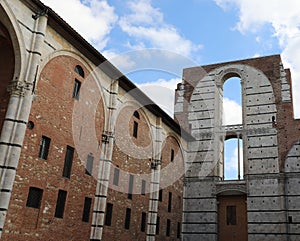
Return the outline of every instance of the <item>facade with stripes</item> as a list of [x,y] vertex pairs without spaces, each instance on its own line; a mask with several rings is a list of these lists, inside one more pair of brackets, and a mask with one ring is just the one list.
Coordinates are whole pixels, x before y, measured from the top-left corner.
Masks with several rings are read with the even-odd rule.
[[0,125],[1,129],[0,146],[0,230],[1,240],[173,240],[180,240],[181,231],[184,160],[188,140],[193,138],[185,131],[167,114],[150,99],[52,10],[37,0],[5,0],[0,2]]
[[[183,70],[184,81],[177,91],[177,102],[175,106],[175,115],[185,128],[189,128],[196,141],[189,143],[189,148],[185,178],[182,234],[183,240],[190,241],[207,240],[214,241],[241,240],[246,241],[273,240],[300,240],[300,186],[300,151],[299,147],[300,131],[300,119],[294,119],[293,111],[291,75],[289,69],[284,69],[280,55],[270,56],[190,68]],[[242,115],[241,122],[234,125],[227,125],[223,123],[223,87],[227,80],[236,78],[241,94]],[[235,180],[226,179],[226,162],[224,153],[226,142],[230,139],[237,139],[237,149],[236,166],[238,171]]]

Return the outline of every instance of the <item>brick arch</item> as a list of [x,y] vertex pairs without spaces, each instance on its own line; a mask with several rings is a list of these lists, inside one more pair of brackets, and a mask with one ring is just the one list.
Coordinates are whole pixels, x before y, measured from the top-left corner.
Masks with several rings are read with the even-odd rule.
[[[29,119],[34,122],[37,129],[42,128],[46,123],[50,123],[58,129],[62,131],[62,135],[57,133],[56,137],[58,141],[64,141],[70,145],[74,146],[81,160],[85,161],[88,154],[92,153],[97,157],[100,151],[98,147],[102,142],[101,137],[105,123],[105,106],[102,95],[102,90],[99,89],[94,77],[91,73],[91,69],[82,59],[71,53],[60,52],[60,54],[56,53],[49,57],[47,62],[42,67],[36,86],[35,93],[37,97],[33,103],[32,111]],[[73,98],[73,92],[76,79],[81,83],[79,98],[77,99]],[[76,65],[81,65],[87,75],[84,79],[76,73],[74,69]],[[56,109],[56,114],[47,111],[42,111],[41,114],[36,114],[45,109]],[[73,130],[70,134],[68,130]]]
[[[161,172],[161,182],[160,186],[163,188],[167,187],[167,186],[171,185],[177,181],[183,176],[184,172],[184,154],[183,148],[180,141],[177,136],[176,136],[171,132],[167,134],[165,139],[164,139],[162,151],[161,155],[162,159]],[[172,149],[174,150],[174,157],[173,161],[171,161]]]

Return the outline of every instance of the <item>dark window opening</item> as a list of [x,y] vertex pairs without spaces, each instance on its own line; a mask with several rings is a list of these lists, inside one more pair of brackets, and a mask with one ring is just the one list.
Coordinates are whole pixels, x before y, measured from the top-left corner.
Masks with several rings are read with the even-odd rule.
[[146,213],[144,212],[142,212],[141,225],[141,232],[145,232],[146,228]]
[[68,178],[70,178],[71,173],[72,165],[74,154],[74,148],[69,146],[67,146],[64,165],[63,171],[63,175],[61,176]]
[[130,174],[129,178],[129,182],[128,195],[128,199],[132,199],[133,188],[134,176]]
[[139,115],[138,111],[135,111],[133,115],[135,117],[138,119],[140,119],[140,115]]
[[85,196],[84,206],[82,218],[83,223],[84,222],[89,222],[90,212],[92,202],[92,198],[86,197]]
[[92,154],[90,154],[87,156],[87,160],[85,174],[86,174],[91,176],[92,174],[93,166],[94,158]]
[[144,180],[142,180],[141,193],[141,195],[145,195],[146,189],[146,181]]
[[43,135],[40,143],[40,148],[38,157],[42,159],[47,160],[48,155],[50,146],[50,141],[52,140],[48,137],[44,136]]
[[160,189],[159,191],[159,195],[158,200],[161,201],[162,201],[163,197],[163,189]]
[[39,209],[40,208],[43,192],[43,190],[35,187],[30,187],[29,190],[27,200],[26,206],[28,207],[35,208]]
[[171,149],[171,162],[175,161],[174,160],[174,154],[175,154],[173,149]]
[[289,223],[293,223],[293,219],[292,216],[288,216],[288,221]]
[[77,65],[74,70],[75,70],[75,72],[83,78],[84,78],[84,71],[82,67],[78,65]]
[[57,199],[55,213],[55,217],[59,218],[63,218],[65,206],[67,194],[67,192],[63,190],[59,190]]
[[177,238],[180,238],[181,230],[181,225],[179,221],[177,224]]
[[130,208],[126,208],[125,224],[125,229],[129,229],[130,227],[131,212],[131,209]]
[[236,225],[236,206],[227,206],[226,209],[227,209],[226,211],[226,215],[227,225]]
[[78,100],[79,98],[80,90],[81,86],[81,82],[79,80],[75,79],[74,83],[73,92],[72,96],[73,98]]
[[171,212],[172,200],[172,194],[173,193],[169,192],[168,205],[168,212]]
[[118,186],[119,182],[119,174],[120,170],[118,168],[114,168],[114,174],[113,181],[113,185]]
[[157,216],[156,227],[156,235],[159,235],[160,229],[160,218],[161,217]]
[[111,226],[112,220],[113,208],[113,204],[109,203],[107,203],[106,210],[105,221],[105,225],[110,226]]
[[170,234],[170,229],[171,223],[170,219],[167,219],[167,223],[166,232],[166,236],[168,236],[169,238]]
[[138,134],[138,123],[135,121],[134,120],[133,127],[133,137],[137,138]]

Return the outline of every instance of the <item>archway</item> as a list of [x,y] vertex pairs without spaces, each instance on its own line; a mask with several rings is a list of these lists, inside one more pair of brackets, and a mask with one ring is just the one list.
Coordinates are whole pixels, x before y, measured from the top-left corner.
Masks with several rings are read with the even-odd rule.
[[9,33],[5,27],[0,23],[0,51],[1,55],[0,62],[0,97],[1,95],[0,104],[0,130],[2,130],[3,125],[7,109],[9,98],[9,94],[7,90],[9,84],[13,78],[14,75],[15,57],[13,46]]

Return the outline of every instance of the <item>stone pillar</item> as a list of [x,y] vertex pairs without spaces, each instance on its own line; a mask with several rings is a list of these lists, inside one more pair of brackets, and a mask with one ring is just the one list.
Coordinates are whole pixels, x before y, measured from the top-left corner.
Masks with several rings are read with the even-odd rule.
[[155,130],[154,137],[154,141],[153,156],[151,164],[151,172],[150,195],[149,203],[148,218],[147,231],[146,236],[147,236],[146,240],[149,241],[155,241],[156,229],[157,217],[159,196],[160,178],[161,163],[162,141],[163,143],[162,136],[162,129],[161,124],[162,120],[161,118],[157,118],[156,128]]
[[90,239],[92,241],[101,241],[102,237],[105,213],[106,208],[107,194],[108,190],[111,164],[112,164],[112,159],[114,140],[115,113],[117,103],[118,89],[118,81],[114,81],[111,86],[110,96],[109,111],[109,115],[107,121],[106,129],[102,135],[102,149],[100,159],[99,171],[95,196],[93,215]]
[[8,89],[11,95],[0,139],[0,237],[1,237],[10,200],[12,190],[18,165],[27,124],[31,108],[33,96],[33,87],[36,80],[37,72],[41,57],[41,51],[44,40],[45,33],[47,25],[47,15],[44,13],[40,14],[37,14],[35,20],[35,26],[32,35],[31,45],[32,47],[28,56],[26,68],[25,66],[25,76],[12,81]]

